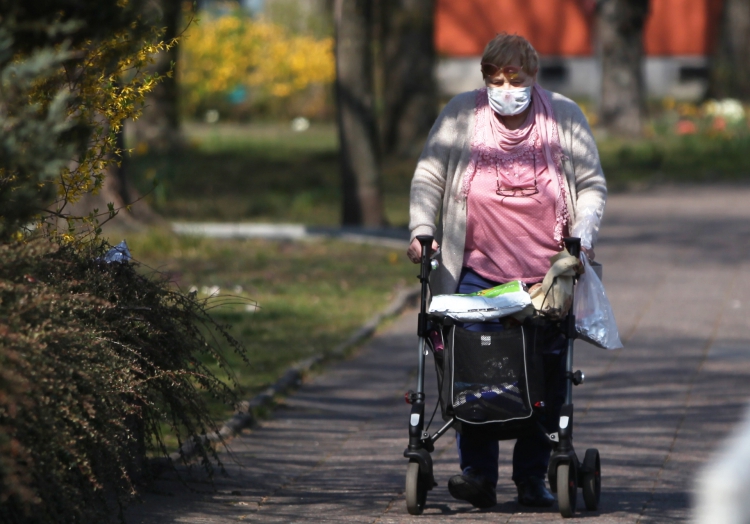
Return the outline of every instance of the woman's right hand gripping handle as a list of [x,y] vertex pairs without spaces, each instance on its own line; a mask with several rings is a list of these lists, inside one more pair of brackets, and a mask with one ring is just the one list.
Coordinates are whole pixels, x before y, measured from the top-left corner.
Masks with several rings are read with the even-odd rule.
[[[421,259],[421,245],[418,239],[416,238],[412,240],[412,241],[407,251],[407,256],[412,262],[416,264],[420,263]],[[437,241],[433,240],[431,248],[431,254],[436,252],[439,248]]]

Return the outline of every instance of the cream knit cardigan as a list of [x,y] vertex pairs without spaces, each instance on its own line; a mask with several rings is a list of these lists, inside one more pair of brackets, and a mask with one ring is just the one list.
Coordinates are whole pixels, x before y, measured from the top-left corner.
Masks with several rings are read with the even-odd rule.
[[[433,235],[441,245],[442,262],[438,270],[432,273],[431,284],[433,294],[455,293],[463,261],[466,231],[466,200],[462,193],[463,177],[470,160],[470,145],[474,127],[476,90],[455,96],[446,106],[433,125],[417,165],[411,185],[410,198],[410,223],[411,239],[418,235]],[[604,207],[607,191],[596,145],[585,117],[575,102],[559,94],[546,91],[552,106],[564,155],[563,168],[569,218],[568,231],[581,231],[575,227],[577,218],[586,217],[586,227],[595,242]],[[439,223],[435,224],[442,206]]]

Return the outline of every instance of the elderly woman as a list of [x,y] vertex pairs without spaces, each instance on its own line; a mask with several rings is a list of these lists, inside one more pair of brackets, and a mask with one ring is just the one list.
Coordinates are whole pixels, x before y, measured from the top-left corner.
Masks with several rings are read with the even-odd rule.
[[[431,130],[411,183],[410,212],[411,243],[407,254],[414,263],[420,262],[420,246],[416,235],[435,235],[434,251],[442,247],[442,266],[431,276],[433,294],[468,293],[518,279],[530,285],[541,281],[550,267],[549,257],[560,252],[564,235],[581,236],[583,250],[591,260],[606,197],[606,185],[592,133],[580,108],[568,98],[542,89],[536,82],[539,61],[536,51],[524,37],[502,33],[489,42],[482,57],[481,68],[486,88],[458,95],[445,106]],[[495,506],[499,451],[498,441],[473,434],[456,435],[462,474],[451,477],[448,488],[453,497],[479,507]],[[555,499],[546,487],[545,478],[551,450],[548,438],[540,433],[517,439],[513,455],[513,479],[517,485],[519,504],[531,506],[551,506]],[[556,431],[565,392],[564,341],[562,337],[543,352],[547,397],[544,424],[549,432]],[[486,331],[501,328],[480,324],[465,328]]]

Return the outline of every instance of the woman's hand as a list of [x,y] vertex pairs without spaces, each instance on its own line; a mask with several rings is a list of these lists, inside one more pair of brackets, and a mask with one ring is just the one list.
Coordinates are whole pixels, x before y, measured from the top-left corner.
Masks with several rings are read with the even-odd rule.
[[[407,251],[407,256],[412,262],[416,264],[420,263],[421,259],[421,245],[419,241],[415,238],[411,243]],[[435,252],[439,249],[439,245],[434,239],[433,241],[430,253],[431,254]]]

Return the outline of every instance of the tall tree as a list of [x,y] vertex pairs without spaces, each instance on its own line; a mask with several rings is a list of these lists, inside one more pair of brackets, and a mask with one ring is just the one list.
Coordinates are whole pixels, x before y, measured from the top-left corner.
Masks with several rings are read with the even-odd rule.
[[382,23],[383,97],[384,106],[382,128],[384,153],[402,156],[418,155],[419,150],[437,115],[437,91],[434,77],[435,53],[433,32],[434,0],[381,0],[379,5]]
[[[96,192],[88,192],[82,195],[78,201],[67,206],[67,211],[74,216],[85,216],[96,208],[99,214],[106,213],[109,206],[118,212],[116,219],[112,224],[120,229],[133,230],[139,230],[148,225],[165,223],[163,219],[152,209],[133,185],[128,174],[128,154],[123,152],[120,158],[109,155],[112,160],[108,163],[103,172],[104,176],[101,189]],[[124,128],[120,128],[116,135],[115,147],[121,151],[125,151]]]
[[717,44],[714,56],[711,63],[710,73],[709,96],[716,98],[736,98],[746,101],[750,101],[750,2],[746,0],[723,0],[723,5],[720,17]]
[[380,180],[380,169],[376,122],[373,107],[374,100],[372,59],[373,7],[372,0],[336,0],[334,7],[336,34],[336,91],[343,197],[342,221],[344,225],[362,225],[375,227],[385,225]]
[[642,131],[645,108],[644,84],[642,63],[644,54],[643,45],[643,31],[649,10],[649,0],[599,0],[597,7],[597,34],[599,41],[601,57],[602,85],[600,108],[600,124],[614,134],[626,136],[639,136]]

